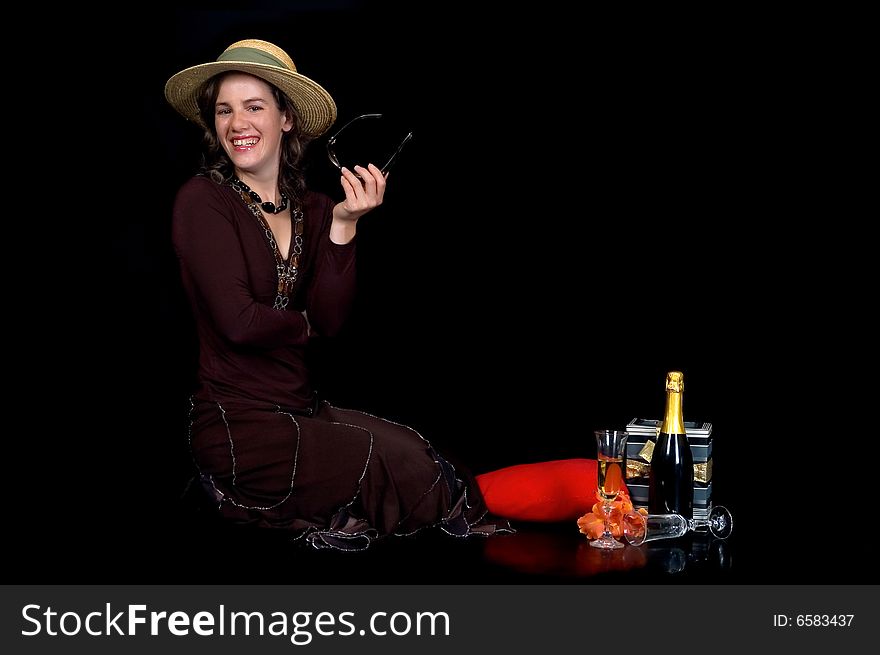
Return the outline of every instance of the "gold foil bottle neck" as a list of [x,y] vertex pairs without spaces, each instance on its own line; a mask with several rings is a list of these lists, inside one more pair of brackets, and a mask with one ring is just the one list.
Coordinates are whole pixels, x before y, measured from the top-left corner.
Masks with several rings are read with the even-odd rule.
[[678,371],[667,372],[666,387],[667,392],[682,393],[684,389],[683,377],[683,373]]
[[666,382],[666,407],[663,420],[660,431],[667,434],[685,434],[684,423],[682,409],[682,401],[684,385],[683,378],[683,373],[678,371],[672,371],[667,373]]

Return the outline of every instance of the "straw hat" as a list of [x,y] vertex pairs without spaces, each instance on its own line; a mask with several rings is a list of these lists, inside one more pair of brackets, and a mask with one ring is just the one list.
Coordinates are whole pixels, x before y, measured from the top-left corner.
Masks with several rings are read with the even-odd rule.
[[172,106],[186,118],[204,127],[197,104],[197,99],[200,88],[209,78],[226,71],[239,71],[255,75],[274,85],[287,95],[300,112],[303,119],[300,131],[311,136],[317,136],[325,132],[336,119],[336,105],[329,93],[314,81],[298,73],[290,56],[276,45],[262,40],[249,39],[233,43],[213,62],[190,67],[172,76],[165,85],[165,97]]

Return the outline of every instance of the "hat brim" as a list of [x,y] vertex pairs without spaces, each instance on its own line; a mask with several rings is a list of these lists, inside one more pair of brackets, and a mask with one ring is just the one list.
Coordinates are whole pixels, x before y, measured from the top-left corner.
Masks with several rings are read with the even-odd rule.
[[176,74],[169,79],[165,87],[165,98],[184,117],[206,128],[201,118],[197,102],[197,96],[202,85],[213,76],[228,71],[239,71],[254,75],[274,85],[287,95],[300,112],[303,122],[299,129],[303,133],[310,136],[318,136],[326,132],[335,121],[337,115],[336,104],[328,92],[314,81],[298,73],[265,64],[240,61],[217,61],[190,67]]

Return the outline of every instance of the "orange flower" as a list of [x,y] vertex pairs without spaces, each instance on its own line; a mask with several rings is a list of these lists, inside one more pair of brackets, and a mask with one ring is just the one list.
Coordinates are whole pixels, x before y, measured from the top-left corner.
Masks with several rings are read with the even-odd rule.
[[595,513],[591,512],[584,515],[576,521],[578,525],[581,533],[585,534],[590,539],[595,539],[600,537],[604,529],[604,521],[602,517],[598,516]]
[[[584,534],[590,539],[595,539],[600,537],[604,530],[605,515],[603,509],[604,502],[597,489],[596,495],[598,502],[593,505],[592,510],[577,520],[580,532]],[[622,524],[623,516],[634,510],[630,497],[624,493],[620,493],[616,499],[610,503],[609,524],[610,530],[615,538],[619,538],[623,535]],[[640,507],[639,512],[647,514],[644,509]]]

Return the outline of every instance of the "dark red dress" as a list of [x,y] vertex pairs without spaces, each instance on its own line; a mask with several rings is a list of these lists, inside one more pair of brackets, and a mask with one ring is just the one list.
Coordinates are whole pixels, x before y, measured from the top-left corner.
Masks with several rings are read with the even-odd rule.
[[183,283],[194,314],[200,344],[198,386],[192,400],[190,445],[204,484],[224,516],[236,522],[286,529],[306,538],[316,547],[365,548],[374,536],[412,533],[427,526],[438,526],[454,535],[488,534],[502,527],[487,521],[485,504],[474,479],[453,468],[414,429],[366,414],[317,401],[305,362],[307,323],[301,312],[305,310],[313,333],[331,337],[345,321],[355,290],[355,244],[335,245],[329,238],[333,202],[322,194],[308,193],[303,206],[303,249],[295,291],[287,310],[273,309],[278,283],[275,254],[264,228],[235,190],[198,176],[182,186],[174,206],[173,242],[180,264]]

